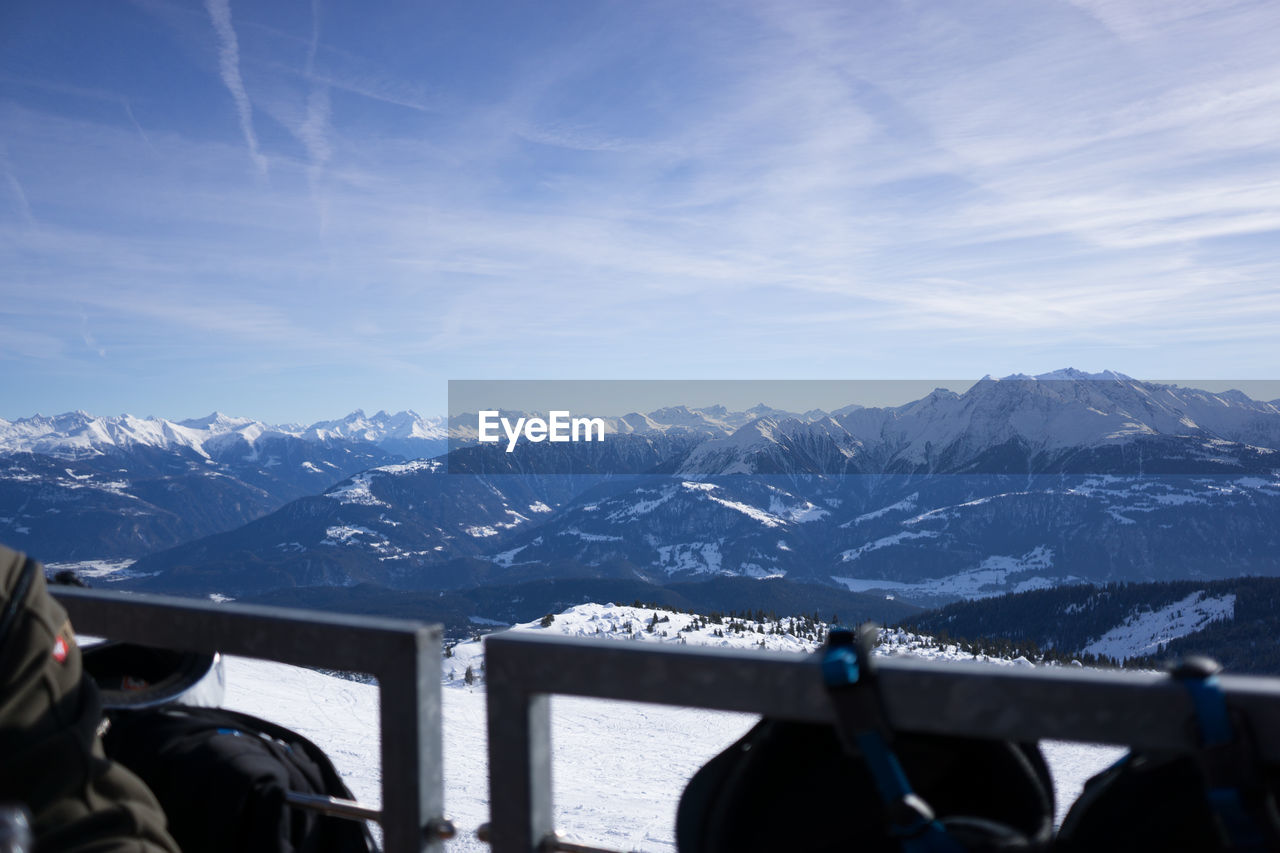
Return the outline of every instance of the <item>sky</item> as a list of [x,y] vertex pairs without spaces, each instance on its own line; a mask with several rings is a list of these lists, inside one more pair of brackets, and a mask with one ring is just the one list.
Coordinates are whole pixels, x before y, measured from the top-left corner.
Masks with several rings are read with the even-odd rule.
[[444,413],[449,379],[907,379],[1113,369],[1135,377],[1277,379],[1280,360],[1280,3],[1166,0],[786,2],[446,2],[9,0],[0,6],[0,418],[75,410],[185,418],[216,410],[278,422],[310,422],[362,408]]

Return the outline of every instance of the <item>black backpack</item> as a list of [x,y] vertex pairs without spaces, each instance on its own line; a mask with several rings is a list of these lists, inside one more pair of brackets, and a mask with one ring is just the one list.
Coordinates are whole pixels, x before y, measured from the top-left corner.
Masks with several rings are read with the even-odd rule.
[[138,774],[156,795],[167,817],[169,831],[185,853],[367,853],[376,849],[365,823],[321,814],[286,803],[286,792],[349,798],[353,796],[322,749],[294,731],[249,715],[223,709],[172,705],[161,709],[114,712],[104,742],[106,753]]
[[823,669],[839,722],[838,726],[766,719],[706,765],[689,782],[678,806],[676,834],[679,853],[803,850],[817,853],[859,851],[1031,851],[1047,849],[1053,837],[1054,787],[1037,745],[949,736],[894,733],[886,723],[870,658],[870,635],[833,630],[823,656]]
[[1171,674],[1189,689],[1196,712],[1194,723],[1200,748],[1194,752],[1131,752],[1089,781],[1063,821],[1057,848],[1065,853],[1118,853],[1133,850],[1190,851],[1201,853],[1280,851],[1280,767],[1262,762],[1257,754],[1249,721],[1229,711],[1216,678],[1221,666],[1208,658],[1192,657],[1175,666]]
[[[766,719],[701,769],[688,784],[679,804],[676,833],[679,853],[727,853],[731,851],[869,851],[898,853],[904,848],[891,829],[895,816],[878,795],[874,780],[862,756],[847,753],[831,726]],[[962,850],[1039,850],[1047,846],[1053,831],[1053,789],[1044,760],[1036,747],[997,741],[929,735],[901,735],[892,747],[919,797],[924,799]]]

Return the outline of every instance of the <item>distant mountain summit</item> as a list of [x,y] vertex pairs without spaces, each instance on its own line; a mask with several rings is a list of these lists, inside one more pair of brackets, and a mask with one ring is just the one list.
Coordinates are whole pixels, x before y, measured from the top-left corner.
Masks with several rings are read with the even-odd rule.
[[707,442],[683,460],[678,471],[689,476],[740,473],[979,473],[1083,471],[1095,460],[1111,471],[1116,456],[1136,447],[1155,468],[1184,471],[1267,468],[1266,450],[1280,447],[1280,405],[1252,400],[1238,391],[1220,393],[1142,382],[1112,371],[1094,374],[1067,369],[1035,376],[985,377],[962,394],[939,388],[922,399],[891,407],[846,406],[831,414],[782,417],[772,414],[751,420],[730,434]]
[[127,415],[101,417],[81,412],[0,421],[0,541],[52,561],[135,557],[240,526],[297,499],[320,492],[351,474],[413,457],[438,455],[446,448],[442,419],[426,419],[411,412],[367,417],[357,411],[343,420],[312,425],[275,425],[219,413],[181,421]]
[[447,428],[444,418],[426,418],[409,410],[392,415],[381,411],[370,417],[358,410],[344,418],[302,426],[297,424],[277,425],[216,412],[204,417],[177,421],[154,417],[140,418],[129,414],[101,417],[80,411],[49,417],[39,415],[14,421],[0,420],[0,453],[34,453],[72,459],[141,447],[169,450],[187,448],[207,458],[213,449],[229,442],[252,446],[265,439],[291,437],[307,441],[356,440],[373,444],[405,457],[435,456],[446,448]]

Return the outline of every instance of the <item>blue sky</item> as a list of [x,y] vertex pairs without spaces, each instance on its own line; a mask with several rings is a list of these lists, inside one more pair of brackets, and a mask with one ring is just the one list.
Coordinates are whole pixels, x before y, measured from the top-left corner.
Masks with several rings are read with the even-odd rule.
[[281,422],[335,417],[357,407],[443,412],[447,379],[923,378],[1111,368],[1139,377],[1276,378],[1280,353],[1280,3],[1159,0],[900,2],[333,2],[59,2],[8,0],[0,9],[0,417],[71,410],[190,417],[216,409]]

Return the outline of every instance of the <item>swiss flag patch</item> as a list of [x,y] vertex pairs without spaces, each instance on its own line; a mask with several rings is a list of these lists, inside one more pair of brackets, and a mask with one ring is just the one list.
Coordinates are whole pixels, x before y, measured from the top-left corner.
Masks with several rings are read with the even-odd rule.
[[68,655],[68,647],[66,642],[62,636],[57,636],[52,652],[53,658],[60,664],[65,663]]

